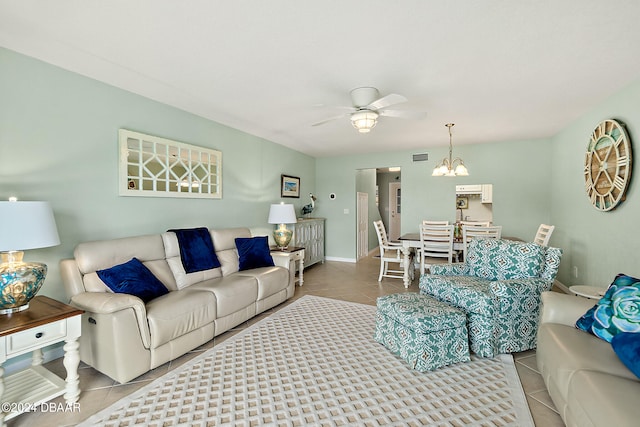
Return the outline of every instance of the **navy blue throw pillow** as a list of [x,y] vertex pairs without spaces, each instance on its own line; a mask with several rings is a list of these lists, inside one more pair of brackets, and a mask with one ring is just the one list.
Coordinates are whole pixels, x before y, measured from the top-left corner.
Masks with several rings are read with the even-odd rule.
[[96,272],[100,279],[115,293],[124,293],[136,296],[141,299],[144,303],[168,293],[168,289],[153,274],[153,273],[136,258],[132,258],[130,261],[102,270]]
[[200,227],[191,229],[171,229],[167,231],[176,233],[179,245],[181,261],[186,273],[190,273],[222,267],[215,252],[215,251],[209,230],[205,227]]
[[273,258],[270,253],[268,242],[268,237],[264,236],[263,237],[245,238],[236,238],[235,241],[239,256],[239,271],[262,267],[274,266]]
[[614,336],[611,342],[613,349],[620,359],[636,376],[640,378],[640,333],[623,332]]

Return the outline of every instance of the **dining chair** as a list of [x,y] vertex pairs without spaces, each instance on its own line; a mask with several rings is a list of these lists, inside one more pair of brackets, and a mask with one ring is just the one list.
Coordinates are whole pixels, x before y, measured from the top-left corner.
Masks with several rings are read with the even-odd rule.
[[483,227],[487,227],[491,225],[490,221],[461,221],[459,222],[461,226],[472,226]]
[[542,246],[548,246],[549,241],[552,234],[556,226],[541,224],[538,229],[534,239],[534,243],[536,243]]
[[445,225],[443,226],[449,225],[449,221],[443,220],[423,220],[422,223],[422,225]]
[[470,240],[475,238],[496,239],[501,239],[502,226],[472,226],[462,225],[463,247],[463,259],[466,260],[467,258],[467,251],[469,244]]
[[[388,241],[386,230],[384,224],[381,220],[373,221],[373,222],[377,235],[379,244],[380,256],[380,269],[378,281],[381,282],[383,277],[395,278],[404,279],[404,269],[403,271],[404,261],[402,251],[402,243],[397,243]],[[398,269],[389,269],[389,263],[398,263]]]
[[420,242],[421,242],[419,255],[420,257],[420,272],[422,276],[425,272],[426,266],[435,263],[433,262],[427,263],[427,259],[437,259],[433,261],[447,262],[451,264],[453,256],[453,245],[454,225],[423,225],[420,228]]

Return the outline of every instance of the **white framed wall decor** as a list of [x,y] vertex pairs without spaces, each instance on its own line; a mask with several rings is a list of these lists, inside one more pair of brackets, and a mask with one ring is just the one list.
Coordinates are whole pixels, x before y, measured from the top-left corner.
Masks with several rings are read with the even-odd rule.
[[222,199],[222,152],[124,129],[119,129],[120,160],[119,165],[119,195],[124,196],[202,198]]

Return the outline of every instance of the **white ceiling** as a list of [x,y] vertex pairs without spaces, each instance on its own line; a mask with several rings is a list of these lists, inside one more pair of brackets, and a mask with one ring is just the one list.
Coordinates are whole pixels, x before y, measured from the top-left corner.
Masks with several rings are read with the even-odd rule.
[[[7,48],[253,134],[316,157],[398,150],[419,150],[448,144],[447,122],[455,122],[453,145],[550,137],[598,103],[640,77],[640,3],[636,0],[496,0],[474,1],[458,0],[350,1],[242,0],[228,1],[206,0],[55,0],[0,0],[0,45]],[[343,112],[326,106],[350,106],[349,90],[361,86],[376,86],[383,96],[395,92],[410,99],[396,108],[428,112],[426,119],[416,120],[383,117],[370,134],[359,134],[346,118],[315,127],[310,124]]]

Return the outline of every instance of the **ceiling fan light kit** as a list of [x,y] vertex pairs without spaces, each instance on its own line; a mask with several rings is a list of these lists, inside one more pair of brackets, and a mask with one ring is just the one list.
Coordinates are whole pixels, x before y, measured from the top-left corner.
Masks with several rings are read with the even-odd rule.
[[452,159],[452,133],[451,129],[454,125],[454,123],[449,123],[445,124],[449,131],[449,154],[448,158],[444,158],[434,169],[431,176],[447,176],[451,177],[458,176],[468,176],[469,174],[467,169],[462,159],[458,157],[459,158]]
[[335,117],[329,118],[313,124],[313,126],[321,125],[333,120],[349,117],[352,124],[360,133],[369,133],[373,127],[375,127],[380,116],[385,116],[393,118],[419,119],[424,117],[426,113],[404,110],[390,110],[386,107],[402,103],[407,102],[407,98],[401,95],[395,94],[390,94],[380,98],[380,92],[375,87],[359,87],[350,91],[350,95],[352,103],[352,107],[341,107],[352,111]]
[[357,129],[361,133],[368,133],[372,128],[376,126],[377,122],[378,115],[375,111],[364,110],[351,114],[351,120],[353,127]]

